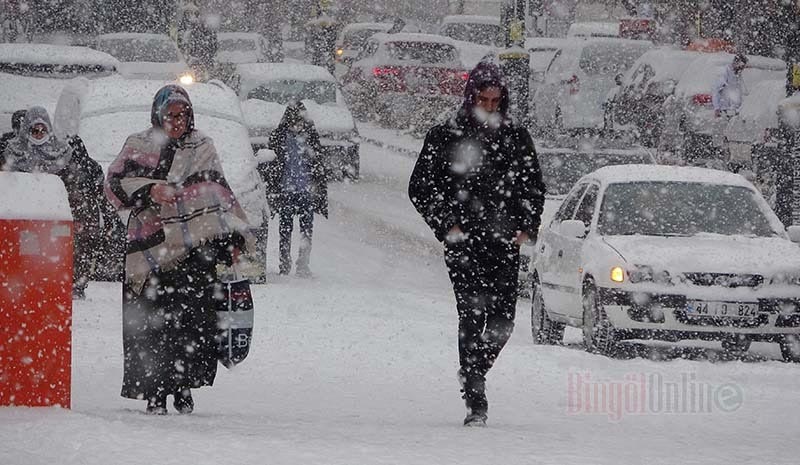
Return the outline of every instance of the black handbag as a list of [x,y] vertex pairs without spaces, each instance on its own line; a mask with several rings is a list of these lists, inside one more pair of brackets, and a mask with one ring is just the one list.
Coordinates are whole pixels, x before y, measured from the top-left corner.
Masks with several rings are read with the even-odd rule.
[[221,288],[219,293],[216,292],[218,305],[217,309],[218,325],[220,331],[217,338],[218,342],[218,360],[227,368],[232,368],[243,361],[248,355],[252,339],[252,332],[254,316],[254,303],[248,279],[236,279],[228,281],[224,280],[218,284]]

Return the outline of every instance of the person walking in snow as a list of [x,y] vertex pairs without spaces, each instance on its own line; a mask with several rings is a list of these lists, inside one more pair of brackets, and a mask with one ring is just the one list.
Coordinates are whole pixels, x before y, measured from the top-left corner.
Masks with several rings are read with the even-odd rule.
[[267,166],[262,165],[259,169],[265,181],[271,211],[279,213],[280,221],[279,232],[280,238],[279,253],[280,257],[279,272],[284,275],[288,274],[292,269],[291,248],[291,240],[295,215],[299,218],[300,231],[302,237],[298,253],[296,274],[303,277],[309,277],[314,213],[328,217],[327,179],[319,136],[312,121],[306,117],[306,110],[302,102],[292,102],[287,107],[278,128],[271,134],[268,146],[276,153],[276,158]]
[[71,138],[65,141],[55,134],[48,112],[43,107],[32,107],[25,112],[15,137],[9,140],[2,156],[2,170],[9,171],[48,173],[59,176],[64,184],[74,222],[73,261],[73,299],[85,299],[85,291],[91,278],[96,245],[92,240],[100,234],[103,212],[102,180],[103,176],[102,168],[96,161],[90,158],[79,138]]
[[155,94],[151,112],[151,128],[128,137],[119,155],[108,169],[104,192],[119,210],[131,210],[128,224],[123,293],[123,328],[124,372],[121,396],[146,400],[148,414],[167,414],[167,396],[175,396],[173,405],[179,413],[192,413],[194,406],[191,389],[213,385],[217,369],[217,299],[222,296],[217,270],[218,263],[230,265],[237,261],[240,252],[254,250],[254,242],[246,216],[227,182],[213,140],[196,129],[192,105],[186,90],[176,85],[166,85]]
[[533,142],[527,130],[514,124],[508,115],[509,99],[507,86],[497,66],[482,61],[469,73],[463,105],[451,120],[429,130],[411,178],[408,191],[411,201],[438,239],[444,243],[444,254],[455,295],[459,320],[458,341],[460,366],[458,377],[462,386],[467,409],[464,425],[485,425],[488,409],[485,387],[486,376],[512,333],[516,307],[520,244],[536,240],[544,203],[545,188]]
[[746,55],[740,53],[734,56],[732,63],[724,67],[722,71],[714,83],[711,94],[715,117],[719,117],[725,115],[731,115],[738,112],[744,96],[743,91],[743,85],[741,74],[748,62]]

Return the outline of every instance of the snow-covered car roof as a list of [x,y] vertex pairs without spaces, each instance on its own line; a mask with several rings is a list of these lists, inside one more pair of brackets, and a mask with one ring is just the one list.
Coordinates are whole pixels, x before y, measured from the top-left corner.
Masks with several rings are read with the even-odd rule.
[[352,23],[345,26],[342,31],[342,34],[349,33],[347,32],[366,30],[387,31],[392,28],[392,23],[364,22],[361,23]]
[[[73,219],[68,201],[68,195],[63,183],[59,177],[55,175],[40,173],[0,172],[0,197],[6,200],[0,204],[0,219],[25,220],[69,221]],[[18,199],[24,199],[24,201],[13,201]]]
[[434,34],[414,33],[396,33],[392,34],[384,33],[379,33],[372,35],[373,39],[383,43],[390,42],[411,42],[434,43],[450,45],[454,47],[456,46],[455,42],[450,38]]
[[[723,67],[732,62],[734,55],[727,53],[701,53],[689,66],[682,75],[675,89],[675,96],[686,96],[698,94],[707,94],[711,92],[711,85],[720,74]],[[748,56],[748,62],[746,67],[742,72],[742,78],[745,83],[745,90],[749,91],[748,87],[753,86],[758,82],[769,79],[780,79],[786,68],[786,64],[783,60],[758,56]]]
[[732,141],[738,141],[751,142],[763,140],[764,130],[778,127],[778,103],[786,97],[785,80],[765,80],[755,84],[743,101],[739,114],[732,118],[725,129],[725,136]]
[[167,34],[122,32],[120,33],[111,33],[101,34],[96,37],[96,40],[104,40],[108,39],[115,40],[160,40],[172,42],[172,40]]
[[118,60],[111,55],[86,47],[40,44],[12,44],[0,43],[0,65],[9,64],[77,65],[88,66],[97,66],[111,70],[116,70],[119,64]]
[[692,62],[702,53],[677,49],[670,47],[659,47],[647,51],[633,63],[623,79],[623,82],[630,82],[630,78],[640,64],[646,63],[650,65],[655,73],[651,80],[658,82],[669,80],[673,80],[677,82]]
[[495,16],[473,15],[448,15],[443,18],[441,24],[454,24],[458,23],[475,24],[486,24],[500,26],[500,18]]
[[586,40],[583,38],[565,38],[543,37],[530,37],[525,39],[524,47],[527,50],[535,49],[540,50],[558,50],[567,44],[580,42]]
[[314,81],[326,81],[336,83],[335,77],[331,75],[329,71],[323,67],[306,64],[284,63],[248,63],[237,65],[236,69],[242,80],[252,82],[263,82],[281,80]]
[[582,180],[595,180],[605,185],[620,183],[643,182],[684,182],[714,184],[743,187],[753,190],[755,189],[750,182],[740,175],[729,172],[696,167],[687,167],[668,165],[623,165],[619,166],[609,166],[601,168],[585,176]]
[[237,39],[254,40],[258,40],[262,35],[258,33],[244,32],[221,32],[217,34],[218,40],[229,39]]
[[567,33],[567,37],[619,37],[619,22],[576,22],[570,26]]
[[[121,78],[109,78],[92,84],[81,111],[81,117],[110,113],[130,111],[145,111],[149,113],[152,105],[152,100],[158,90],[168,84],[175,84],[175,81],[135,80],[128,80]],[[243,119],[238,99],[233,91],[220,82],[214,81],[210,83],[196,83],[183,87],[187,90],[196,113],[200,113],[219,118],[231,120],[241,123]]]

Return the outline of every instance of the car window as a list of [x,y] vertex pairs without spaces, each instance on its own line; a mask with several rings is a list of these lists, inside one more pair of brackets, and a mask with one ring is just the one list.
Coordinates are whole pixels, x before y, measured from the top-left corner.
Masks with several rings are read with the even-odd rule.
[[134,39],[105,39],[101,40],[95,45],[96,49],[109,54],[113,56],[122,62],[156,62],[160,63],[177,62],[178,58],[176,45],[169,40],[159,39],[153,39],[138,38]]
[[342,48],[359,49],[365,46],[370,37],[382,30],[374,29],[364,29],[362,30],[353,30],[346,33],[342,41]]
[[246,51],[257,51],[257,46],[256,42],[250,39],[223,39],[219,41],[218,46],[219,51],[239,52]]
[[361,60],[370,57],[375,54],[379,47],[379,43],[373,40],[369,40],[364,48],[360,50],[356,60]]
[[584,47],[580,57],[579,65],[584,72],[589,75],[613,75],[624,72],[650,47],[645,44],[632,44],[624,43],[620,44],[610,43],[598,43],[587,45]]
[[259,86],[248,92],[247,99],[256,99],[283,104],[287,104],[292,100],[311,100],[319,104],[336,103],[336,83],[325,81],[311,81],[281,80],[279,81],[273,81]]
[[591,225],[597,199],[599,188],[597,185],[592,184],[586,191],[575,215],[575,219],[581,221],[587,226]]
[[571,219],[577,205],[588,185],[587,182],[579,185],[575,186],[560,207],[554,218],[554,222],[560,222],[566,220]]
[[442,26],[441,34],[455,40],[471,42],[492,46],[499,45],[502,35],[502,29],[499,25],[488,24],[466,23],[450,23]]

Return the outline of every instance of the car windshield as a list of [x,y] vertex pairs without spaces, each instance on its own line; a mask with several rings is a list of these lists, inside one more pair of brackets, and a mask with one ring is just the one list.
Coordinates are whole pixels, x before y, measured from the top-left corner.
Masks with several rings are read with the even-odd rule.
[[281,80],[263,84],[250,91],[247,96],[248,99],[256,99],[283,104],[287,104],[292,100],[312,100],[319,104],[336,103],[336,86],[333,82],[320,81]]
[[448,63],[458,60],[458,54],[455,48],[447,44],[431,42],[388,42],[386,46],[390,56],[395,59],[402,61],[419,61],[423,63]]
[[449,37],[455,40],[465,41],[477,43],[485,45],[497,45],[501,35],[501,29],[498,25],[487,24],[465,23],[452,23],[444,25],[442,29],[442,35]]
[[178,58],[176,46],[170,40],[154,39],[106,39],[98,42],[96,46],[97,49],[113,56],[122,62],[156,62],[160,63],[177,62]]
[[646,43],[598,43],[586,45],[583,50],[580,59],[580,67],[589,75],[612,75],[623,73],[642,55],[651,47]]
[[257,49],[256,44],[254,40],[241,38],[235,39],[225,39],[219,40],[218,45],[219,51],[235,52],[252,51],[256,51]]
[[609,185],[605,192],[599,217],[598,230],[603,235],[691,236],[704,233],[714,234],[768,237],[777,235],[756,199],[756,193],[744,187],[692,182],[630,182]]
[[344,37],[342,44],[343,48],[360,49],[366,44],[367,40],[375,34],[382,31],[375,29],[366,29],[362,30],[356,30],[348,32]]
[[576,182],[582,177],[604,166],[631,164],[652,164],[652,158],[646,153],[614,154],[594,153],[560,152],[552,153],[544,152],[538,154],[540,164],[548,195],[566,195]]
[[78,77],[83,77],[91,79],[108,76],[117,73],[115,67],[111,67],[98,64],[50,64],[16,63],[0,62],[0,73],[5,73],[31,77],[49,78],[58,79],[70,79]]

